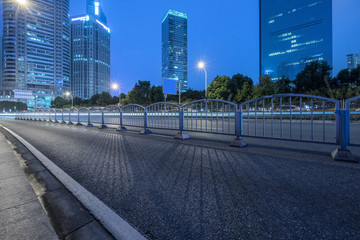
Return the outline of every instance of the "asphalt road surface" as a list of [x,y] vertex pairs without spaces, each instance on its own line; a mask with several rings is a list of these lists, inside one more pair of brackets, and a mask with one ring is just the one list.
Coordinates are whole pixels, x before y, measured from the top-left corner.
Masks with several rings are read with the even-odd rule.
[[[241,149],[229,147],[227,141],[216,141],[193,139],[184,141],[152,135],[144,136],[132,132],[120,133],[113,130],[102,130],[40,122],[8,120],[0,120],[0,123],[22,136],[66,172],[146,236],[151,239],[357,239],[360,235],[360,166],[357,164],[333,162],[328,153],[334,149],[335,145],[322,145],[253,139],[246,139],[250,146]],[[358,158],[360,151],[355,151]]]

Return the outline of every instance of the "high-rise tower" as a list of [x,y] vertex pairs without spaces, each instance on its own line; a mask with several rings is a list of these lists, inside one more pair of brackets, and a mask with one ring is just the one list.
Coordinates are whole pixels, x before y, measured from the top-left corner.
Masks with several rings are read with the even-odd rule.
[[69,0],[35,0],[27,1],[3,0],[3,69],[2,94],[23,102],[27,102],[28,107],[46,108],[50,106],[52,100],[57,96],[61,96],[70,86],[70,34],[69,11]]
[[260,75],[269,74],[275,81],[284,76],[294,80],[299,72],[304,69],[305,65],[312,61],[327,61],[330,66],[332,66],[332,0],[260,0]]
[[188,88],[188,74],[187,66],[188,68],[187,58],[188,54],[187,47],[187,14],[183,13],[173,10],[169,10],[163,19],[162,24],[162,77],[167,78],[174,79],[180,81],[181,92],[186,92]]
[[106,18],[101,7],[100,0],[87,0],[87,14],[85,15],[74,17],[71,20],[71,39],[72,43],[71,52],[72,67],[71,82],[71,88],[74,96],[84,99],[88,99],[92,96],[104,92],[110,92],[110,29],[106,26]]

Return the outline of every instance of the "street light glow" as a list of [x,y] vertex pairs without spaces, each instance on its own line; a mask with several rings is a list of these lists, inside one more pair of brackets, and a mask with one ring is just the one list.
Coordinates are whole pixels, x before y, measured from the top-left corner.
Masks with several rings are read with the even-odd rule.
[[119,89],[119,85],[117,83],[113,83],[111,87],[113,90],[118,90]]
[[26,0],[17,0],[18,3],[24,5],[26,4]]
[[72,94],[68,91],[64,93],[66,94],[65,95],[68,97]]
[[205,63],[202,61],[201,60],[198,64],[198,68],[200,69],[204,69],[205,67]]

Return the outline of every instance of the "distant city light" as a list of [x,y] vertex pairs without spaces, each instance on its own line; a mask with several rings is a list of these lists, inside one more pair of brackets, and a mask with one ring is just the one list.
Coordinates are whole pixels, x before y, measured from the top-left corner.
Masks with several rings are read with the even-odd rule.
[[102,23],[98,20],[96,20],[97,23],[101,25],[104,29],[110,33],[110,28],[107,27]]
[[95,2],[94,5],[95,3],[95,15],[99,15],[99,6],[100,6],[99,2]]

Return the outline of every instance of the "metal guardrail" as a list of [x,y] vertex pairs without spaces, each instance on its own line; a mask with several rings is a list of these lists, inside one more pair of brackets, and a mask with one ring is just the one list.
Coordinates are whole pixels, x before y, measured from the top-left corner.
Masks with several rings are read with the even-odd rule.
[[191,102],[182,106],[172,103],[161,102],[145,107],[134,103],[121,108],[116,106],[98,107],[75,109],[52,110],[47,112],[41,111],[19,113],[16,119],[47,121],[90,126],[96,124],[103,128],[112,125],[118,126],[118,130],[124,131],[128,127],[142,127],[141,133],[145,134],[150,133],[149,129],[158,129],[179,130],[178,138],[184,139],[188,138],[185,132],[196,132],[229,135],[235,136],[234,146],[243,146],[247,144],[242,140],[243,136],[251,137],[289,140],[324,143],[331,143],[339,145],[341,150],[347,150],[348,145],[360,145],[351,141],[350,120],[350,115],[358,112],[350,112],[352,103],[360,100],[360,96],[346,101],[346,109],[340,109],[340,101],[324,97],[300,94],[282,94],[278,95],[266,96],[248,101],[238,105],[231,102],[213,99],[206,99]]
[[201,132],[230,135],[234,135],[236,126],[235,117],[236,112],[238,112],[238,106],[235,104],[227,101],[208,99],[210,100],[200,100],[191,102],[183,106],[182,108],[184,116],[184,130],[187,131]]
[[[352,136],[357,133],[353,133],[353,131],[351,131],[353,124],[351,121],[351,117],[352,115],[356,115],[360,117],[360,96],[359,96],[346,100],[345,105],[346,111],[344,114],[346,115],[345,118],[346,119],[344,125],[347,126],[344,138],[346,139],[345,141],[345,145],[349,145],[360,146],[360,143],[356,143],[351,140],[353,139]],[[351,111],[351,110],[355,110],[356,111]]]
[[240,111],[242,115],[242,135],[247,136],[273,138],[317,142],[323,142],[334,143],[339,136],[339,128],[334,122],[333,126],[327,121],[336,120],[335,110],[339,109],[340,101],[322,97],[309,95],[297,94],[283,94],[277,95],[267,96],[248,101],[240,105]]
[[147,115],[148,121],[148,128],[166,129],[179,130],[180,118],[181,106],[173,103],[160,102],[151,105],[146,108]]

